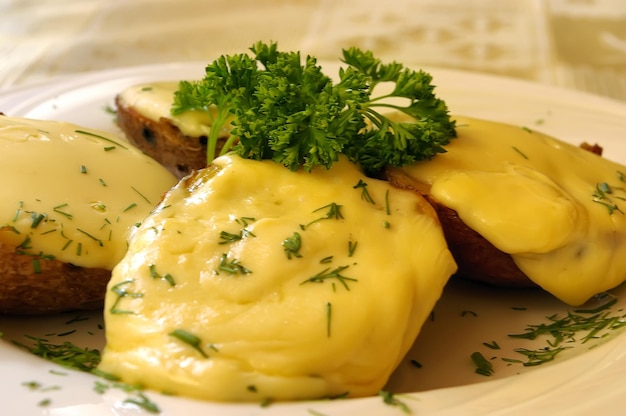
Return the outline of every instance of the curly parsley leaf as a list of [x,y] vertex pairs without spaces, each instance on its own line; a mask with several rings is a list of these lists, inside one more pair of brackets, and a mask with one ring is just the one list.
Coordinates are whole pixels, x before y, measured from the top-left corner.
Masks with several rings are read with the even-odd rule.
[[[416,71],[406,68],[401,64],[394,62],[385,65],[370,52],[364,52],[357,48],[351,48],[343,52],[344,62],[350,66],[345,72],[355,71],[367,77],[367,83],[372,90],[381,83],[393,83],[393,90],[383,95],[372,98],[357,109],[370,123],[370,128],[362,132],[359,140],[351,141],[345,152],[350,159],[358,163],[368,172],[378,172],[386,166],[404,166],[420,160],[430,159],[438,153],[446,152],[444,147],[452,138],[456,137],[455,124],[450,118],[445,102],[435,96],[431,75],[423,71]],[[394,110],[405,114],[410,117],[410,121],[396,121],[378,110]],[[394,98],[403,100],[399,103],[387,101]]]
[[[431,76],[423,71],[413,71],[396,62],[384,64],[371,53],[353,47],[343,51],[343,62],[349,66],[340,69],[338,83],[323,73],[315,58],[310,56],[302,59],[300,52],[280,52],[275,43],[258,42],[250,48],[254,55],[240,54],[221,57],[207,66],[204,79],[196,82],[182,81],[175,95],[172,113],[177,114],[188,110],[205,111],[215,108],[211,134],[208,140],[207,163],[217,156],[216,152],[219,132],[225,127],[230,129],[230,136],[219,154],[232,149],[243,157],[256,160],[271,159],[294,171],[302,168],[309,172],[315,165],[330,168],[342,153],[369,174],[375,175],[387,166],[404,166],[419,160],[429,159],[445,150],[443,146],[456,136],[454,121],[450,120],[446,104],[434,95]],[[394,83],[391,92],[372,98],[375,87],[383,83]],[[385,115],[384,110],[398,111],[408,116],[407,120],[396,121]],[[390,99],[403,99],[401,104],[390,102]]]

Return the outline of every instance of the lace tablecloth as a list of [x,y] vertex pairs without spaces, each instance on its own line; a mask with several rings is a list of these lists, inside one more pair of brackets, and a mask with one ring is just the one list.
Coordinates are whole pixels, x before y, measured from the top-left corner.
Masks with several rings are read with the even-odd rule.
[[255,40],[278,41],[280,49],[299,50],[324,60],[337,59],[343,47],[358,46],[371,50],[385,60],[397,60],[412,66],[434,66],[497,74],[586,91],[626,101],[626,0],[348,0],[175,0],[0,0],[0,88],[22,85],[53,76],[144,64],[191,60],[208,62],[221,54],[245,51]]

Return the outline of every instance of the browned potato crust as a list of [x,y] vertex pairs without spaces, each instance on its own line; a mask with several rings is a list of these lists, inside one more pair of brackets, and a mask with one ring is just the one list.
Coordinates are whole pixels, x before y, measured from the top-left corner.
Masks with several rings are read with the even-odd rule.
[[0,314],[29,315],[34,315],[75,310],[90,310],[102,308],[107,283],[110,277],[111,272],[107,270],[82,268],[55,260],[50,260],[30,255],[17,253],[15,247],[9,246],[0,241],[0,274],[2,285],[0,293]]
[[386,173],[387,178],[393,186],[414,191],[423,195],[436,210],[444,232],[450,250],[458,264],[457,276],[503,287],[532,287],[536,286],[516,265],[510,255],[501,251],[475,231],[464,224],[455,211],[439,203],[429,195],[427,186],[410,177],[398,169],[388,169]]
[[158,123],[144,116],[132,107],[125,106],[118,96],[116,100],[117,112],[117,124],[131,143],[164,166],[177,177],[181,178],[192,172],[206,166],[207,137],[203,136],[199,137],[187,137],[169,120],[163,117]]

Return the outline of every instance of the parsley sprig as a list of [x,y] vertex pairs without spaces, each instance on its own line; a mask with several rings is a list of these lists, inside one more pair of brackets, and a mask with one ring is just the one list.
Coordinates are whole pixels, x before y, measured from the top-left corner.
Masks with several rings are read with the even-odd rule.
[[[348,66],[340,68],[336,84],[324,73],[314,57],[302,58],[300,52],[280,52],[276,43],[257,42],[250,49],[254,56],[246,54],[223,55],[207,66],[204,78],[199,81],[180,81],[171,112],[176,115],[190,110],[207,111],[213,118],[207,148],[207,162],[231,149],[243,157],[256,160],[271,159],[295,171],[302,168],[309,172],[315,165],[330,168],[342,153],[372,176],[387,166],[402,166],[430,158],[445,151],[443,147],[456,135],[454,122],[450,119],[446,104],[434,95],[431,75],[425,72],[411,70],[396,62],[384,64],[371,53],[355,47],[343,50],[343,62]],[[384,114],[391,109],[409,115],[412,121],[394,121]],[[373,97],[376,86],[389,83],[393,85],[391,92]],[[220,132],[229,129],[230,135],[218,153]]]

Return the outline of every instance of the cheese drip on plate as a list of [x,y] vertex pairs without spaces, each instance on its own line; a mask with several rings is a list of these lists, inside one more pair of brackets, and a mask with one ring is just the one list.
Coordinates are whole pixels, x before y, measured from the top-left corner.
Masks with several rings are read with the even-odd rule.
[[160,202],[161,196],[176,183],[176,179],[160,165],[121,139],[107,133],[60,122],[34,120],[0,116],[0,165],[3,173],[0,178],[0,241],[18,248],[26,254],[39,255],[83,267],[111,269],[126,253],[128,230],[141,220]]
[[534,282],[566,303],[578,306],[594,295],[615,287],[626,280],[626,167],[572,145],[524,128],[480,120],[457,117],[457,138],[446,147],[447,152],[426,163],[422,163],[403,169],[408,175],[429,186],[431,195],[440,203],[456,211],[463,222],[480,234],[500,250],[511,255],[518,267]]
[[377,394],[415,339],[456,266],[431,206],[415,193],[392,188],[385,182],[365,177],[354,165],[342,159],[329,170],[318,168],[309,173],[291,171],[271,161],[252,161],[228,154],[215,160],[212,165],[184,179],[166,196],[162,204],[132,234],[127,255],[114,269],[107,293],[105,311],[107,343],[99,369],[120,377],[123,381],[174,394],[221,401],[247,401],[307,399],[348,394],[353,397]]

